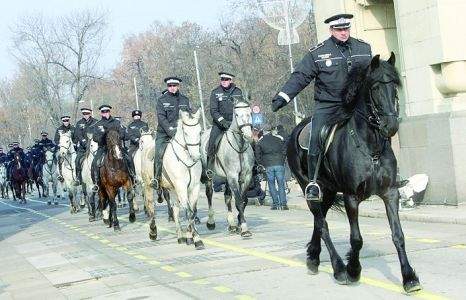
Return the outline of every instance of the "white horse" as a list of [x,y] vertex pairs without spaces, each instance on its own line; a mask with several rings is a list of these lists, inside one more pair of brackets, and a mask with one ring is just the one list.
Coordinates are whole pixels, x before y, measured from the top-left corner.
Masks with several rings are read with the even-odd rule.
[[[228,210],[227,219],[229,226],[228,228],[231,233],[239,231],[232,212],[231,200],[232,192],[235,199],[235,203],[238,213],[237,219],[242,237],[249,237],[252,235],[248,228],[244,215],[244,211],[247,205],[248,199],[246,195],[252,176],[252,170],[254,163],[254,154],[251,146],[252,140],[252,118],[251,109],[248,103],[244,102],[237,102],[234,107],[232,123],[219,142],[214,165],[212,170],[216,176],[226,181],[225,195],[225,201]],[[214,211],[212,207],[212,180],[205,181],[209,210],[208,215],[207,228],[211,230],[215,229]],[[202,160],[205,167],[207,163],[207,146],[210,133],[210,129],[202,134]]]
[[[55,152],[51,148],[47,148],[45,152],[45,163],[42,167],[42,178],[45,197],[49,197],[49,184],[52,184],[53,198],[54,204],[58,206],[58,198],[60,198],[60,194],[57,195],[58,178],[58,171],[57,160]],[[52,201],[49,199],[47,202],[48,206],[52,204]]]
[[69,131],[65,133],[60,133],[59,142],[59,158],[62,163],[62,176],[64,180],[62,184],[63,192],[67,192],[69,198],[70,204],[70,213],[77,213],[80,209],[80,205],[77,201],[77,188],[75,184],[76,180],[75,163],[76,156],[76,152],[71,137],[71,132]]
[[4,198],[9,198],[9,187],[7,177],[7,169],[5,164],[1,162],[0,167],[0,183],[1,197]]
[[[169,189],[175,192],[177,199],[173,204],[173,209],[177,235],[178,239],[178,243],[194,244],[196,249],[204,249],[204,245],[197,231],[195,224],[195,215],[200,189],[200,182],[202,170],[202,165],[200,159],[200,144],[201,140],[200,109],[195,113],[180,111],[180,117],[178,121],[176,134],[170,141],[163,156],[163,165],[161,183],[161,188]],[[187,215],[188,223],[185,237],[179,218],[180,207],[187,210]],[[152,218],[150,225],[150,237],[152,238],[156,235],[155,218]]]
[[86,153],[83,160],[81,173],[82,177],[82,182],[81,186],[85,201],[88,207],[89,222],[92,222],[96,220],[96,213],[98,210],[96,203],[96,195],[97,193],[92,190],[93,183],[92,180],[91,166],[96,152],[98,148],[98,144],[92,140],[92,134],[87,134],[87,144]]

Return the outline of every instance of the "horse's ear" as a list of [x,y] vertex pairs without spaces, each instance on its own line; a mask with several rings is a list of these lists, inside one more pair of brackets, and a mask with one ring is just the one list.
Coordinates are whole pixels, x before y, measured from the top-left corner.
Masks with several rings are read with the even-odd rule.
[[388,63],[392,65],[393,67],[395,64],[395,62],[396,60],[394,52],[392,51],[389,60],[388,58]]
[[195,118],[198,119],[200,117],[201,111],[199,108],[194,114]]
[[373,57],[371,63],[371,69],[375,69],[379,67],[380,63],[380,55],[377,55]]

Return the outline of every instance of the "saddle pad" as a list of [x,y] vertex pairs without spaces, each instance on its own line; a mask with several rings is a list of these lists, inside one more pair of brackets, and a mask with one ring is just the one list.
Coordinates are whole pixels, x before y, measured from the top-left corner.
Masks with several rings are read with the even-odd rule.
[[[328,126],[324,126],[321,131],[320,142],[320,148],[324,150],[324,154],[326,154],[333,140],[336,129],[339,124],[336,124],[330,128]],[[305,150],[309,150],[309,146],[311,135],[312,123],[312,119],[301,131],[298,136],[298,142],[300,147]]]
[[300,147],[305,150],[308,150],[309,146],[310,138],[310,133],[312,126],[312,119],[301,131],[298,136],[298,142]]

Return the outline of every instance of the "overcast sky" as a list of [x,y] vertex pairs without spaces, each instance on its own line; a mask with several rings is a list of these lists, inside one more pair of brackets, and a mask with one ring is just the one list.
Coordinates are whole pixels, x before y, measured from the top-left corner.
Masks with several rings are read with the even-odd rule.
[[11,77],[15,71],[15,63],[8,50],[11,45],[11,36],[10,27],[21,17],[38,12],[50,17],[66,14],[72,11],[87,8],[94,8],[109,11],[109,18],[111,38],[102,61],[106,69],[111,68],[119,58],[124,37],[148,29],[154,20],[171,21],[178,23],[189,20],[210,28],[216,28],[222,11],[228,0],[176,0],[172,1],[158,0],[9,0],[2,2],[0,13],[0,78]]

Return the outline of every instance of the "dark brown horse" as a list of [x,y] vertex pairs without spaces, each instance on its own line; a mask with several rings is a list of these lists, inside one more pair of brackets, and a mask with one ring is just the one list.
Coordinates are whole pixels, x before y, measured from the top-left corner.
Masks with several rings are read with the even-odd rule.
[[118,193],[118,189],[122,187],[126,190],[130,213],[129,218],[130,222],[134,222],[136,218],[133,203],[134,194],[133,185],[128,172],[128,168],[125,162],[123,150],[121,145],[119,132],[111,128],[106,134],[105,138],[107,147],[102,166],[99,171],[100,177],[99,196],[102,209],[105,209],[108,204],[110,209],[109,218],[109,227],[113,226],[115,231],[120,230],[119,222],[117,216],[117,207],[115,199]]
[[11,177],[11,186],[14,200],[19,197],[21,203],[26,203],[26,197],[25,199],[26,191],[26,185],[28,180],[27,167],[22,163],[21,158],[19,153],[15,153],[12,164]]
[[[33,182],[34,184],[35,182],[38,193],[39,198],[43,196],[45,197],[44,192],[44,185],[43,180],[41,176],[40,170],[41,170],[40,162],[39,161],[31,160],[27,173],[28,173],[28,178],[27,187],[31,193],[33,190]],[[41,189],[42,187],[42,195],[41,192],[40,187]]]

